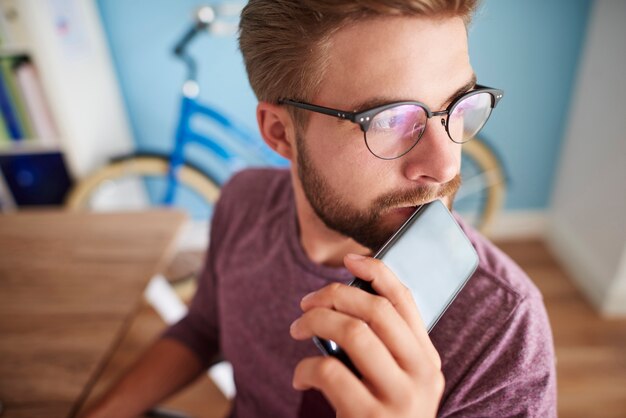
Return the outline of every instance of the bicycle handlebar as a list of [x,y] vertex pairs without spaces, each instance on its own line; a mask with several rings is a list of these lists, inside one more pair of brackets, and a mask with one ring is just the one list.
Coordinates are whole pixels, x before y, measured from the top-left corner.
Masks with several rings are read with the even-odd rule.
[[238,17],[243,7],[242,4],[225,3],[213,6],[203,6],[197,9],[194,15],[194,21],[178,42],[175,44],[173,52],[179,58],[185,62],[188,72],[187,79],[196,80],[196,64],[194,59],[186,53],[186,48],[195,37],[202,31],[206,31],[212,34],[219,35],[231,35],[237,32],[238,28],[238,23],[231,21],[217,20],[222,17]]
[[174,54],[180,57],[184,55],[186,47],[202,28],[195,24],[188,29],[188,30],[175,46],[174,49]]
[[233,18],[239,16],[243,8],[242,4],[225,3],[213,6],[203,6],[198,8],[194,14],[194,21],[192,25],[174,47],[174,53],[178,56],[183,55],[187,46],[199,32],[206,30],[209,33],[217,35],[231,35],[236,33],[238,29],[238,22],[231,20],[224,20],[219,18]]

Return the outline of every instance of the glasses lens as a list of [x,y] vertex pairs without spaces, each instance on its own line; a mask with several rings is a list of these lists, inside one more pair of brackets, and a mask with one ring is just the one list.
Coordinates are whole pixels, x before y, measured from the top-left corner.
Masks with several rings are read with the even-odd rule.
[[458,102],[453,109],[449,116],[448,128],[451,138],[458,143],[462,143],[466,142],[475,136],[485,124],[489,117],[492,110],[492,98],[490,93],[482,92],[467,97]]
[[399,105],[381,112],[374,116],[365,135],[366,142],[368,147],[373,154],[384,159],[390,159],[399,157],[409,151],[416,143],[419,139],[425,128],[427,117],[425,110],[421,107],[416,105]]

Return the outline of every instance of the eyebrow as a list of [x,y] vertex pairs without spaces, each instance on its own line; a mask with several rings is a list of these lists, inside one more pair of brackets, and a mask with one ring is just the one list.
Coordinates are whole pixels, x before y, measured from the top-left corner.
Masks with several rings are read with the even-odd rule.
[[[413,101],[411,100],[402,100],[379,96],[380,97],[375,97],[356,104],[350,107],[351,109],[355,109],[354,112],[357,113],[380,106],[396,102],[407,101]],[[469,81],[459,88],[446,99],[439,108],[443,108],[457,97],[473,89],[477,83],[477,76],[473,73]]]
[[455,91],[452,95],[448,97],[446,101],[444,101],[440,107],[443,107],[448,104],[457,97],[471,90],[476,86],[477,82],[477,78],[475,74],[476,73],[473,73],[469,81],[464,85]]

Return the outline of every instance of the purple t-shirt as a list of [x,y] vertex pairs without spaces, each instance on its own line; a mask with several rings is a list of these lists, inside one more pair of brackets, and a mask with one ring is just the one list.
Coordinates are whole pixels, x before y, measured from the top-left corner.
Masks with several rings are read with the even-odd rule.
[[[308,259],[299,242],[293,191],[288,170],[257,169],[240,172],[224,187],[213,216],[209,249],[204,270],[199,279],[199,288],[186,317],[166,331],[163,338],[174,338],[192,349],[206,366],[219,351],[233,366],[237,392],[231,417],[262,417],[335,416],[320,393],[304,393],[294,390],[291,384],[294,368],[302,358],[321,354],[311,341],[295,341],[289,335],[289,325],[302,314],[298,304],[304,295],[335,281],[346,282],[352,278],[346,268],[333,268],[317,264]],[[477,251],[480,259],[478,269],[429,335],[440,355],[446,383],[438,414],[442,417],[504,417],[513,416],[556,417],[556,378],[551,330],[540,293],[518,266],[477,232],[460,223]]]

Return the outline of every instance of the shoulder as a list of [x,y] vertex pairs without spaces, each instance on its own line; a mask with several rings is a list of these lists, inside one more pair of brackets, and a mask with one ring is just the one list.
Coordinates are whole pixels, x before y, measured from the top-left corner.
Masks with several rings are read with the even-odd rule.
[[216,206],[216,215],[222,216],[227,215],[230,219],[234,216],[245,216],[268,207],[289,204],[292,193],[289,171],[284,169],[266,168],[256,168],[241,171],[235,174],[222,188],[219,200]]
[[222,192],[220,196],[220,202],[223,204],[239,204],[243,201],[249,202],[248,205],[252,205],[268,201],[274,201],[282,195],[290,186],[290,182],[289,171],[284,169],[268,168],[256,168],[241,171],[232,176],[230,180],[222,187]]
[[551,331],[541,293],[525,272],[511,259],[486,238],[472,228],[460,221],[461,226],[479,255],[479,264],[475,272],[433,331],[434,338],[442,340],[449,349],[465,343],[464,339],[475,339],[475,350],[480,350],[482,344],[492,344],[513,326],[519,327],[518,333],[523,334],[510,344],[525,344],[525,339],[543,335],[546,344],[551,345]]
[[269,218],[275,218],[277,213],[283,213],[293,205],[293,195],[289,170],[284,169],[268,168],[255,168],[241,171],[235,174],[222,188],[219,199],[214,210],[211,229],[211,241],[215,237],[220,239],[234,231],[239,235],[250,229]]
[[531,320],[529,327],[534,328],[539,327],[550,333],[547,323],[547,317],[541,293],[526,273],[520,268],[518,264],[485,237],[462,221],[459,221],[461,226],[478,254],[479,264],[474,274],[459,296],[459,308],[464,311],[467,318],[481,319],[486,321],[480,328],[488,326],[489,328],[510,323],[514,317],[524,316]]
[[545,416],[552,416],[555,400],[555,376],[552,334],[541,294],[537,288],[516,263],[478,232],[460,222],[462,227],[478,253],[480,261],[477,270],[431,334],[434,343],[440,353],[447,382],[444,409],[471,411],[483,416],[496,416],[507,408],[511,411],[516,410],[528,416],[542,416],[538,411],[546,412]]
[[483,235],[471,227],[460,221],[461,226],[473,245],[479,257],[479,265],[477,269],[476,275],[493,282],[493,285],[507,290],[517,299],[541,299],[542,297],[540,292],[525,272],[520,268],[518,264]]

